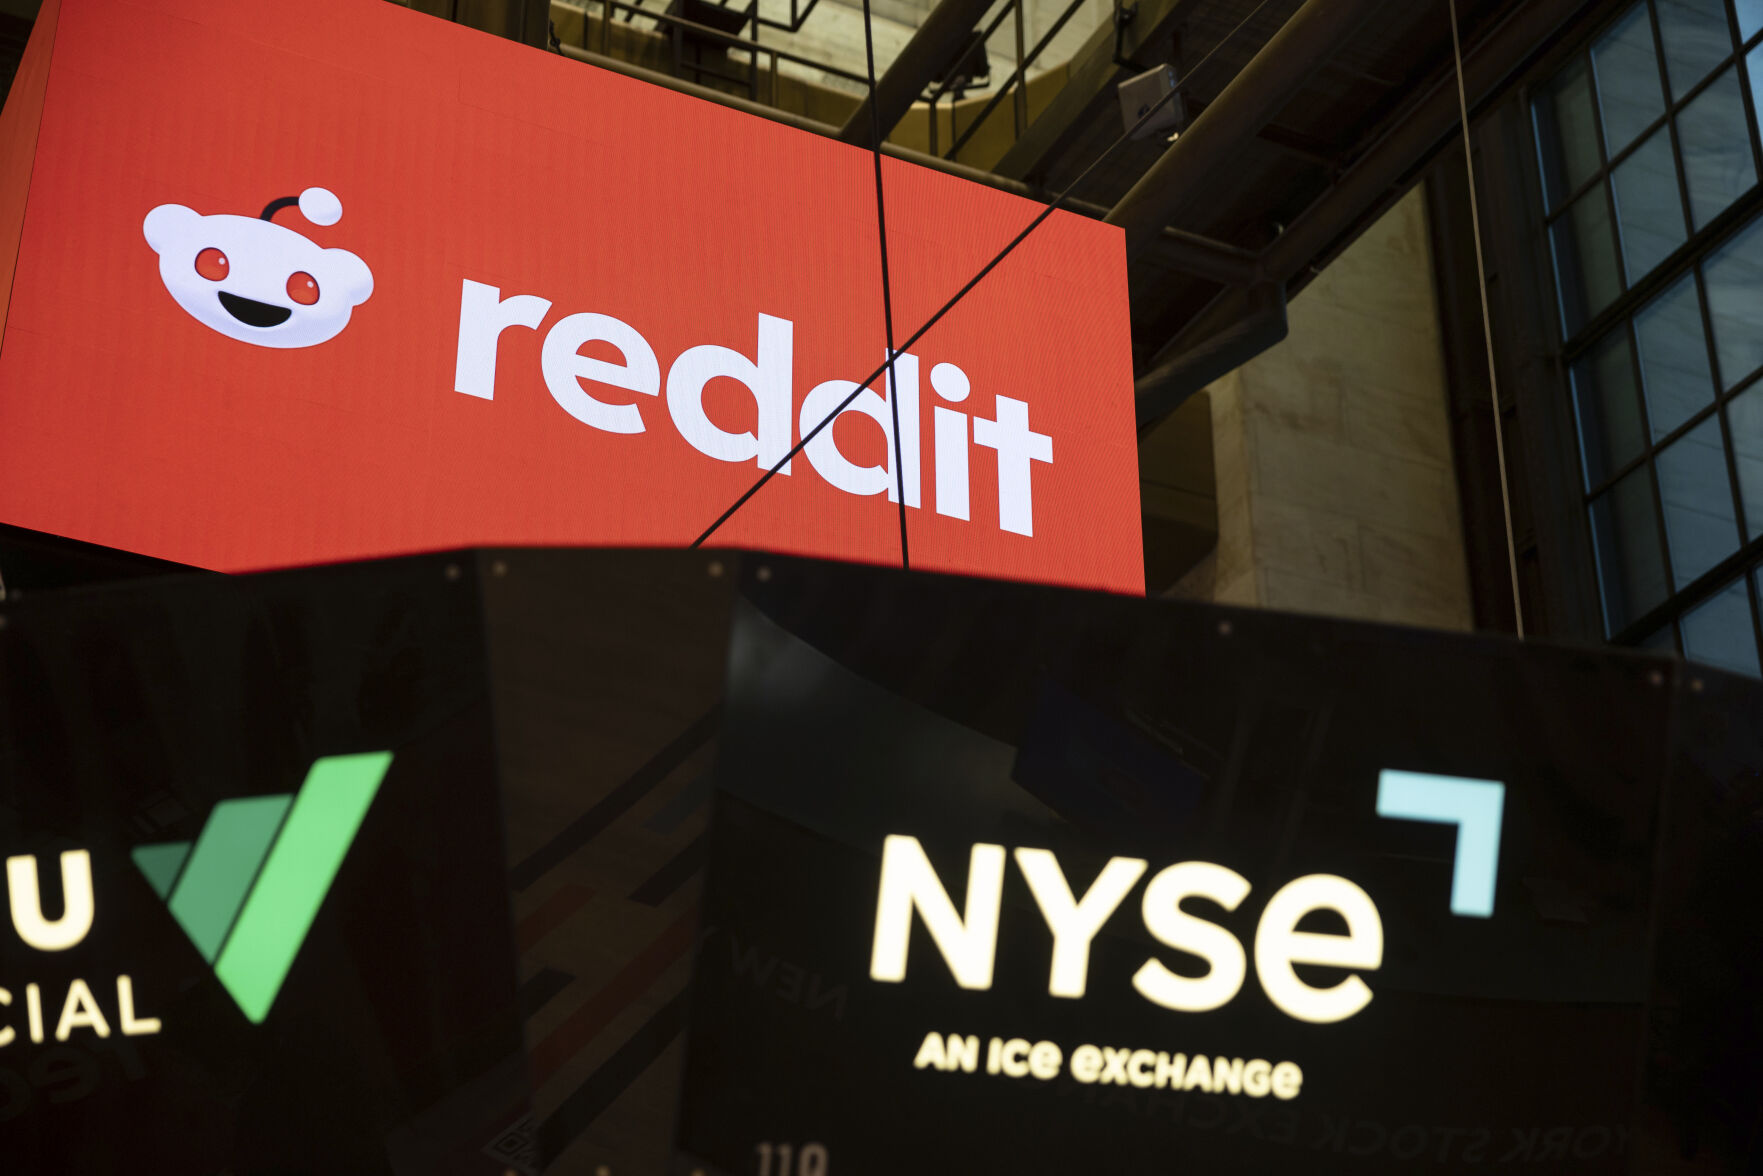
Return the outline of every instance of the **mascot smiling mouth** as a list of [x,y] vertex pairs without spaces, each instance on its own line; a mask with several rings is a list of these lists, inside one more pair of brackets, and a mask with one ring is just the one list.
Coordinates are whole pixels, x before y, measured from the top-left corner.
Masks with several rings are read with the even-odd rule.
[[250,326],[264,328],[275,326],[287,320],[292,313],[289,308],[277,306],[220,290],[218,297],[223,307],[236,319]]

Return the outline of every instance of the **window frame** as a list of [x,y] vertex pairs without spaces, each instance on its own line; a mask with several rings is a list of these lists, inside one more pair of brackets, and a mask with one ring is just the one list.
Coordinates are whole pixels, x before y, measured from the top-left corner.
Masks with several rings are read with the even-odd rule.
[[[1520,562],[1535,565],[1521,592],[1530,632],[1632,647],[1666,630],[1672,649],[1683,650],[1681,618],[1740,579],[1747,593],[1759,663],[1763,664],[1763,532],[1750,541],[1728,409],[1732,401],[1763,383],[1762,369],[1726,388],[1719,373],[1704,263],[1763,214],[1763,93],[1749,69],[1748,55],[1763,43],[1763,30],[1742,42],[1733,0],[1723,0],[1730,55],[1680,95],[1671,93],[1656,0],[1638,0],[1646,6],[1663,99],[1662,111],[1612,156],[1608,150],[1591,46],[1631,10],[1636,0],[1594,0],[1531,63],[1507,92],[1472,122],[1486,240],[1501,414],[1510,421],[1506,446],[1516,494],[1522,481],[1534,488],[1528,502],[1514,508]],[[1679,585],[1671,561],[1657,460],[1659,451],[1717,417],[1739,542],[1736,550],[1689,583]],[[1692,275],[1714,389],[1711,402],[1655,440],[1648,414],[1634,317],[1686,275]],[[1663,602],[1606,634],[1603,592],[1588,510],[1598,496],[1642,466],[1649,466],[1656,550],[1668,579]],[[1727,69],[1737,70],[1754,178],[1753,185],[1700,229],[1695,228],[1678,120],[1688,107],[1725,77]],[[1616,329],[1624,332],[1643,427],[1640,451],[1594,484],[1587,481],[1573,397],[1572,368]],[[1611,176],[1664,126],[1669,136],[1686,239],[1631,283],[1623,255]],[[1553,227],[1596,185],[1603,185],[1622,290],[1609,304],[1567,336],[1554,266]],[[1535,107],[1554,79],[1577,59],[1592,81],[1591,117],[1599,168],[1550,205],[1544,189],[1544,138]],[[1498,553],[1500,566],[1471,570],[1480,596],[1510,590],[1504,547],[1479,538],[1470,548]],[[1462,267],[1443,255],[1468,226],[1435,223],[1435,253],[1441,257],[1439,281],[1462,280]],[[1458,423],[1459,466],[1488,459],[1486,430],[1467,430]],[[1476,383],[1485,402],[1486,384],[1461,363],[1451,366],[1454,401],[1470,403]],[[1461,180],[1461,153],[1447,150],[1428,181],[1436,189]],[[1488,509],[1471,509],[1469,479],[1463,477],[1465,530],[1487,527]],[[1500,627],[1511,609],[1478,600],[1478,615]],[[1447,340],[1447,349],[1467,353],[1471,339]]]

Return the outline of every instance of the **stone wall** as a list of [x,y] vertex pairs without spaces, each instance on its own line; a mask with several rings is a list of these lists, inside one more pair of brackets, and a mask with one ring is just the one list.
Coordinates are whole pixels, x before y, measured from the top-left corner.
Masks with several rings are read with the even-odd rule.
[[1289,338],[1210,387],[1220,537],[1215,551],[1172,589],[1172,595],[1304,612],[1452,629],[1470,629],[1472,616],[1446,408],[1445,375],[1423,191],[1417,187],[1312,282],[1289,306]]

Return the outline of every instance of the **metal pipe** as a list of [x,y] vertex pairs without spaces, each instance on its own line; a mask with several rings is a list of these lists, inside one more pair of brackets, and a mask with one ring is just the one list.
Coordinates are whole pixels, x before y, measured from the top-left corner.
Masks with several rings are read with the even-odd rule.
[[[710,41],[722,46],[750,54],[756,51],[807,67],[826,75],[840,77],[857,84],[866,84],[867,78],[806,57],[753,42],[746,38],[686,19],[676,14],[650,12],[640,5],[622,0],[597,0],[607,11],[624,10],[630,16],[643,15],[656,20],[656,29],[666,26],[670,31],[665,35],[677,38],[682,28],[698,39]],[[603,20],[602,29],[609,23]]]
[[[1447,72],[1407,114],[1354,162],[1331,188],[1309,206],[1263,254],[1268,275],[1289,280],[1335,243],[1342,233],[1434,153],[1460,123],[1453,75]],[[1506,81],[1582,8],[1581,0],[1531,0],[1518,6],[1500,25],[1465,53],[1464,86],[1471,110],[1485,98],[1503,88]]]
[[[971,80],[960,76],[958,72],[959,61],[956,66],[945,69],[942,77],[928,99],[919,99],[931,102],[954,91],[953,101],[957,101],[965,95],[965,88]],[[979,42],[987,43],[1005,19],[1016,7],[1015,3],[1011,0],[996,14],[992,20],[979,34]]]
[[761,14],[755,14],[757,23],[789,33],[799,32],[803,24],[820,0],[811,0],[797,12],[797,0],[791,0],[791,17],[788,22],[776,21],[765,17]]
[[1025,129],[1027,121],[1025,61],[1026,41],[1024,19],[1024,0],[1014,0],[1014,20],[1016,69],[1013,77],[1019,82],[1015,89],[1013,134],[1019,138]]
[[871,102],[879,113],[880,133],[884,140],[919,97],[926,84],[955,64],[957,58],[968,46],[968,38],[991,5],[992,0],[940,0],[876,84],[873,95],[867,95],[834,137],[844,142],[865,147],[872,146]]
[[1118,203],[1106,219],[1126,230],[1128,258],[1139,255],[1154,237],[1211,188],[1213,177],[1296,95],[1312,72],[1335,54],[1380,0],[1306,0],[1197,119],[1185,130]]
[[[956,156],[967,141],[983,124],[1007,92],[1014,92],[1020,108],[1016,134],[1019,141],[1029,122],[1026,112],[1026,68],[1035,61],[1046,47],[1069,20],[1088,0],[1073,0],[1029,53],[1010,78],[1003,83],[980,113],[970,124],[969,128],[951,147],[948,153],[950,157]],[[941,154],[936,151],[933,137],[931,154]]]
[[[562,45],[561,52],[566,56],[636,79],[836,140],[839,128],[774,106],[769,106],[574,46]],[[1224,285],[1238,285],[1256,282],[1262,274],[1258,254],[1192,233],[1167,228],[1162,235],[1162,254],[1169,264],[1195,276]],[[1048,198],[1041,189],[984,170],[884,142],[883,154],[1042,203]],[[1100,219],[1108,210],[1090,202],[1067,198],[1063,205],[1079,215]]]

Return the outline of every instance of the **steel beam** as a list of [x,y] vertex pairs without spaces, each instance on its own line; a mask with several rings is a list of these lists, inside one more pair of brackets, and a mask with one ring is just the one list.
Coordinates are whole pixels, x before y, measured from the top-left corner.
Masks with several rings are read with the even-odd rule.
[[1294,98],[1315,69],[1331,58],[1382,0],[1306,0],[1206,109],[1135,184],[1105,219],[1125,229],[1129,259],[1142,252],[1152,239],[1208,191],[1213,177]]
[[876,82],[873,95],[868,95],[835,135],[841,141],[869,148],[873,146],[873,131],[878,111],[880,132],[884,141],[931,81],[943,75],[969,45],[970,37],[993,0],[940,0],[882,76]]

